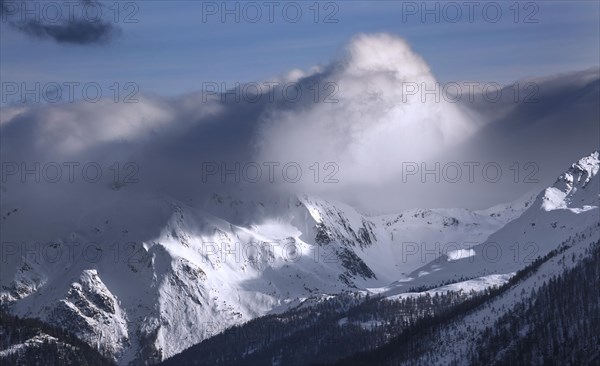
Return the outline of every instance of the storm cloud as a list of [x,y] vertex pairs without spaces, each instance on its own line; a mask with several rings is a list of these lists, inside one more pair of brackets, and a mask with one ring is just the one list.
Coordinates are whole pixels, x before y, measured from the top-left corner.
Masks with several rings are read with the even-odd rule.
[[[121,29],[112,22],[96,16],[84,16],[86,12],[78,12],[56,7],[51,19],[47,19],[39,9],[43,2],[28,0],[32,5],[30,17],[26,16],[24,8],[28,7],[27,2],[20,2],[0,0],[0,17],[13,29],[34,38],[54,41],[58,43],[80,45],[102,45],[108,43],[121,34]],[[103,5],[95,0],[79,0],[80,7],[93,7],[99,11]]]

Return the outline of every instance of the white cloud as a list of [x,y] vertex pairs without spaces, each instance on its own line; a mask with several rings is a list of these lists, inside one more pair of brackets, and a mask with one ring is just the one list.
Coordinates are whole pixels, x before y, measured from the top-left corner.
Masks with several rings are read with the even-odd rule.
[[436,87],[436,81],[424,60],[413,52],[403,39],[386,34],[358,35],[348,46],[347,57],[335,63],[329,70],[317,75],[317,88],[331,82],[338,86],[334,97],[338,103],[306,103],[287,110],[273,111],[263,123],[259,143],[259,161],[273,160],[302,162],[301,166],[308,166],[313,162],[336,162],[340,167],[340,178],[343,185],[365,184],[381,184],[398,177],[402,165],[395,162],[427,158],[464,140],[474,133],[476,125],[457,105],[446,101],[442,97],[438,102],[431,96],[422,101],[419,94],[407,96],[408,84],[432,90]]

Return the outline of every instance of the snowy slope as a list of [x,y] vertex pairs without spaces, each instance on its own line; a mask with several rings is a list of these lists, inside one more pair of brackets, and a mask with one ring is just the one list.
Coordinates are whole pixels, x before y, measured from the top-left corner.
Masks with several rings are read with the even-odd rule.
[[[502,294],[455,321],[435,331],[429,338],[436,341],[419,358],[397,364],[416,365],[447,365],[458,360],[467,360],[474,344],[488,327],[493,327],[496,321],[516,306],[523,302],[527,302],[533,291],[547,283],[550,279],[555,278],[578,265],[593,246],[597,246],[600,239],[600,223],[596,223],[580,231],[564,242],[558,248],[558,253],[545,262],[529,276],[515,284]],[[526,334],[519,334],[514,336],[514,340],[518,342],[521,337],[525,338]]]
[[[338,263],[320,263],[311,252],[314,247],[299,240],[300,232],[285,220],[246,227],[239,227],[199,210],[168,200],[155,200],[148,208],[153,218],[147,221],[161,222],[161,231],[152,240],[130,241],[129,237],[138,238],[148,234],[140,232],[141,228],[127,225],[128,218],[95,220],[76,231],[66,241],[57,241],[53,245],[64,254],[72,247],[73,255],[60,255],[60,261],[52,262],[46,257],[23,258],[22,265],[15,267],[11,277],[8,268],[4,269],[2,298],[4,303],[11,303],[11,311],[19,315],[37,316],[53,324],[64,326],[122,363],[140,359],[157,361],[232,325],[263,314],[287,300],[310,295],[313,291],[338,292],[346,287],[339,284],[337,278],[342,269]],[[114,203],[118,208],[125,203]],[[73,247],[72,242],[83,243]]]
[[349,206],[305,197],[302,201],[319,227],[317,241],[324,243],[335,241],[353,250],[363,263],[373,271],[373,276],[380,281],[361,282],[365,286],[374,285],[378,283],[388,283],[405,278],[407,274],[444,254],[452,251],[471,247],[484,242],[488,236],[519,216],[531,203],[533,197],[525,196],[510,204],[500,205],[484,211],[472,211],[464,209],[447,209],[407,210],[397,214],[371,217],[362,215]]
[[594,152],[571,166],[566,172],[559,176],[554,185],[541,192],[530,206],[519,218],[508,223],[481,244],[475,246],[458,258],[454,258],[447,254],[413,271],[408,278],[387,289],[385,294],[389,296],[408,291],[410,287],[431,287],[446,282],[455,282],[495,274],[499,275],[512,273],[528,265],[538,257],[543,256],[588,227],[592,227],[600,221],[599,211],[600,201],[600,179],[598,175],[600,163],[598,152]]

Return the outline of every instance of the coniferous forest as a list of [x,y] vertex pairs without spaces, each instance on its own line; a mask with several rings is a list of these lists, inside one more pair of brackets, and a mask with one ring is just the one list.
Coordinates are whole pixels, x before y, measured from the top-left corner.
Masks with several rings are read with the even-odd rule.
[[65,365],[82,366],[100,366],[111,365],[114,364],[90,346],[69,332],[47,324],[37,319],[15,317],[0,310],[0,360],[2,365],[26,365],[61,366]]

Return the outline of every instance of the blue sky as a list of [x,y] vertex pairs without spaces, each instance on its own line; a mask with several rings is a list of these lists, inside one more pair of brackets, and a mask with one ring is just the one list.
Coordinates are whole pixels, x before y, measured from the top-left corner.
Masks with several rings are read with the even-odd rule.
[[[275,9],[273,22],[269,23],[263,1],[254,2],[263,8],[263,17],[256,23],[250,23],[242,15],[238,24],[231,15],[222,23],[219,8],[216,15],[206,15],[207,5],[193,1],[120,1],[120,18],[116,25],[122,29],[121,35],[104,45],[74,45],[33,38],[15,30],[3,22],[0,39],[0,72],[3,81],[26,82],[95,81],[107,86],[116,81],[137,83],[142,91],[166,95],[176,95],[201,89],[202,82],[224,82],[228,84],[270,79],[296,68],[307,69],[314,65],[323,65],[340,56],[348,40],[358,33],[389,32],[406,38],[417,53],[427,61],[440,81],[478,80],[508,83],[523,77],[540,76],[588,68],[600,65],[600,6],[598,1],[543,1],[518,3],[519,21],[515,22],[514,2],[496,2],[502,10],[499,22],[493,23],[483,18],[483,1],[474,10],[474,22],[469,21],[465,2],[455,2],[463,13],[456,24],[449,22],[440,7],[440,21],[436,22],[432,15],[422,22],[420,8],[416,14],[408,14],[411,5],[421,6],[422,2],[383,1],[340,1],[332,5],[324,1],[319,3],[319,21],[314,23],[314,1],[300,2],[303,13],[297,24],[286,21],[280,9],[286,3],[281,1]],[[336,23],[323,23],[324,16],[334,11]],[[124,23],[122,17],[131,12],[138,23]],[[114,15],[113,10],[105,8],[105,15],[108,20]],[[537,23],[524,23],[527,15]],[[447,8],[448,16],[454,17],[453,8]],[[234,7],[236,2],[230,0],[226,6]],[[437,2],[427,2],[427,7],[434,7]],[[138,8],[127,7],[134,3]],[[107,8],[114,2],[106,2]]]

